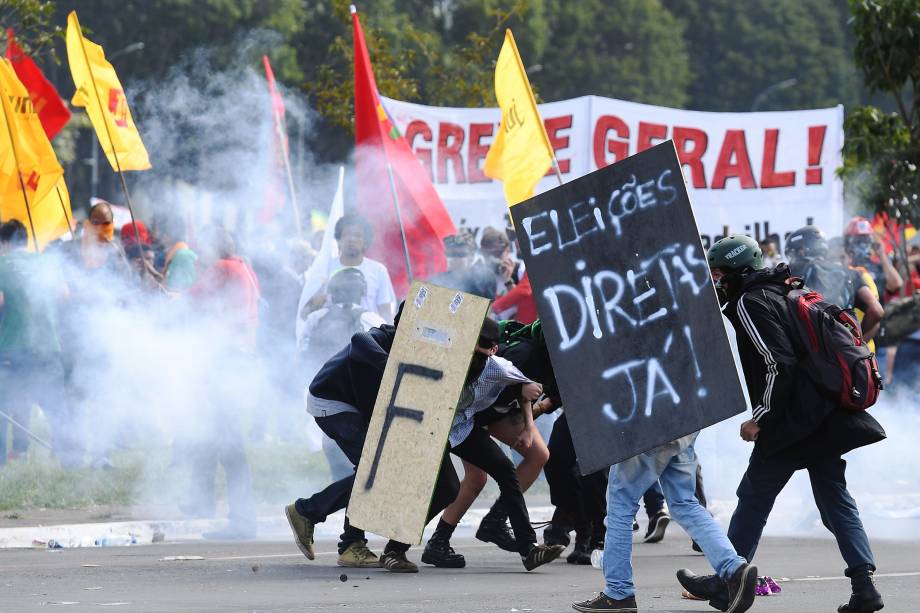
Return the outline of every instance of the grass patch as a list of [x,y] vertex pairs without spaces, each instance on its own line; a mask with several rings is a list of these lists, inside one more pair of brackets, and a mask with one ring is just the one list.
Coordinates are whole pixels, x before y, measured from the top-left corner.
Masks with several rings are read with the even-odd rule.
[[138,461],[123,463],[111,470],[78,469],[64,469],[49,457],[32,453],[27,461],[12,462],[0,469],[0,511],[8,511],[33,508],[78,508],[99,505],[128,505],[132,503],[138,486],[138,478],[142,472],[142,464]]

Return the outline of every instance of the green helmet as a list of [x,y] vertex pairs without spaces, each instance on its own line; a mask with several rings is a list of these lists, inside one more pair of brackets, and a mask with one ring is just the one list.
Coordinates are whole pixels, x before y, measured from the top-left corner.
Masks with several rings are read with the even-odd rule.
[[741,272],[748,268],[756,270],[764,268],[761,248],[753,238],[745,235],[730,235],[719,240],[710,247],[707,253],[707,258],[710,268],[718,268],[726,272]]

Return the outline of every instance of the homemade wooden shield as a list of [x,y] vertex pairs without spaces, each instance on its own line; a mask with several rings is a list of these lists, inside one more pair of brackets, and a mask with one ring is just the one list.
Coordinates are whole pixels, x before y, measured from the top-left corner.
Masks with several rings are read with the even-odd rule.
[[433,492],[459,398],[482,325],[491,304],[487,299],[417,281],[411,287],[405,303],[377,398],[347,511],[350,523],[367,531],[406,543],[420,543]]
[[669,141],[511,207],[511,211],[539,311],[582,473],[586,475],[745,411],[746,404],[674,145]]

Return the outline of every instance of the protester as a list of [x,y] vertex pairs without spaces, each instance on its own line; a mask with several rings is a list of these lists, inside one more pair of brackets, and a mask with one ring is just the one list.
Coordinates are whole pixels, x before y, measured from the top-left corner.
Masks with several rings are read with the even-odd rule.
[[[561,554],[564,548],[560,546],[538,545],[514,465],[491,438],[488,432],[476,424],[476,414],[492,406],[507,387],[521,385],[518,401],[527,426],[520,431],[517,445],[526,446],[533,431],[531,403],[542,393],[542,386],[530,380],[509,361],[495,355],[500,337],[500,330],[497,322],[487,318],[484,323],[460,399],[449,435],[450,452],[468,464],[480,469],[493,478],[499,486],[500,494],[498,505],[509,518],[513,531],[514,547],[528,571],[550,562]],[[442,518],[436,529],[436,534],[448,541],[456,525],[451,524]]]
[[163,215],[156,218],[152,239],[156,256],[155,267],[162,275],[165,287],[171,291],[183,291],[195,283],[197,279],[197,255],[182,238],[185,233],[181,223],[173,217]]
[[638,611],[631,562],[632,526],[641,495],[655,482],[659,482],[674,518],[700,547],[725,585],[727,594],[725,612],[738,613],[748,610],[754,601],[758,569],[740,557],[715,521],[701,505],[695,495],[697,462],[694,446],[697,432],[624,461],[611,467],[607,493],[607,528],[602,561],[606,588],[594,598],[573,604],[575,610],[592,613],[601,612],[633,613]]
[[91,207],[88,219],[83,223],[83,232],[81,240],[73,242],[74,247],[79,249],[78,260],[83,270],[94,276],[102,273],[115,274],[125,278],[130,277],[130,270],[122,248],[114,241],[114,215],[109,203],[102,201]]
[[524,324],[531,324],[537,319],[538,315],[529,278],[525,270],[521,279],[504,294],[498,297],[493,303],[492,307],[495,314],[502,319],[512,318]]
[[[395,326],[383,325],[353,336],[349,344],[326,362],[314,378],[305,394],[307,409],[323,432],[339,446],[353,466],[352,472],[309,497],[299,499],[284,509],[299,549],[310,560],[314,559],[313,536],[316,523],[323,523],[329,515],[347,506],[385,367],[399,321],[401,307],[394,320]],[[418,567],[405,557],[410,545],[390,540],[385,547],[383,555],[379,558],[368,548],[364,531],[351,525],[346,514],[343,531],[338,546],[338,565],[357,568],[381,566],[392,572],[418,572]],[[450,461],[442,461],[428,518],[440,513],[456,496],[458,489],[457,476]]]
[[506,232],[488,226],[482,231],[480,239],[480,249],[473,263],[473,268],[477,270],[477,274],[485,276],[486,271],[491,271],[495,284],[495,292],[491,297],[499,296],[508,292],[515,284],[517,279],[514,275],[516,264],[511,254],[511,243]]
[[[354,267],[359,269],[364,276],[367,288],[360,304],[367,310],[376,312],[387,321],[391,321],[396,300],[391,280],[386,268],[383,264],[364,255],[373,242],[374,235],[373,228],[367,220],[357,214],[346,214],[335,224],[334,235],[338,245],[339,256],[330,259],[326,279],[343,267]],[[299,314],[304,320],[309,313],[321,307],[328,302],[328,289],[324,289],[308,300],[308,312]]]
[[[514,470],[520,490],[524,493],[535,482],[549,457],[549,452],[534,422],[536,417],[529,402],[522,402],[523,382],[503,388],[492,406],[477,412],[474,417],[474,429],[485,429],[489,435],[506,444],[522,455],[523,459]],[[481,492],[488,477],[487,472],[471,461],[464,459],[464,475],[457,498],[444,512],[436,530],[426,546],[422,561],[436,566],[456,567],[463,558],[450,547],[449,541],[455,528]],[[499,347],[502,358],[533,381],[540,379],[548,382],[543,390],[559,404],[558,393],[548,354],[539,324],[529,327],[521,326],[520,322],[502,322],[507,326],[512,323],[519,331],[513,342]],[[509,510],[501,497],[483,518],[476,532],[476,539],[494,543],[504,550],[516,553],[521,549],[516,536],[508,526]]]
[[489,299],[495,298],[495,287],[493,274],[482,266],[474,266],[474,260],[476,252],[475,243],[471,236],[465,233],[446,236],[443,240],[447,262],[447,270],[430,278],[431,282],[437,285],[461,291]]
[[[57,314],[61,303],[68,295],[67,285],[56,264],[45,256],[28,251],[28,234],[23,224],[16,219],[0,225],[0,391],[0,409],[16,421],[17,426],[0,417],[0,466],[9,460],[25,457],[30,441],[27,430],[31,428],[32,403],[40,406],[51,426],[54,453],[66,467],[80,461],[75,457],[72,419],[66,397]],[[7,453],[7,425],[12,431],[12,449]]]
[[[852,581],[851,601],[839,607],[840,613],[870,613],[883,607],[882,599],[873,582],[875,561],[855,503],[846,486],[844,452],[884,439],[882,427],[865,411],[846,410],[823,394],[806,376],[796,376],[798,361],[793,323],[797,315],[791,312],[784,295],[793,286],[787,266],[764,269],[758,244],[747,236],[729,236],[713,244],[708,253],[708,260],[724,312],[737,332],[738,350],[753,409],[753,418],[741,425],[741,437],[755,446],[738,490],[738,502],[727,535],[739,554],[752,561],[774,501],[796,470],[808,470],[814,495],[823,523],[834,536],[847,566],[845,574]],[[679,582],[694,596],[706,598],[718,609],[731,597],[722,582],[724,577],[698,576],[684,569],[678,573]]]
[[307,318],[298,345],[309,361],[321,364],[348,343],[353,334],[361,331],[366,332],[387,322],[376,312],[365,309],[362,305],[363,299],[367,293],[367,283],[361,269],[354,267],[345,267],[335,272],[328,281],[326,288],[330,303],[310,314]]
[[224,229],[215,227],[203,231],[199,245],[202,264],[206,267],[195,284],[187,292],[192,307],[201,311],[212,328],[214,343],[213,362],[204,374],[210,381],[210,390],[200,418],[211,427],[207,434],[192,444],[192,477],[189,506],[207,515],[213,514],[215,502],[215,478],[218,464],[222,465],[226,476],[230,510],[228,524],[224,529],[204,534],[206,538],[217,540],[235,540],[252,538],[256,535],[255,508],[252,498],[251,476],[245,448],[242,421],[246,410],[256,399],[238,393],[239,389],[253,389],[247,384],[255,375],[256,361],[255,354],[259,315],[260,288],[256,275],[248,263],[237,254],[234,237]]
[[861,322],[862,337],[870,342],[877,332],[884,312],[878,300],[877,289],[869,285],[861,272],[828,259],[828,242],[821,230],[815,226],[810,225],[798,229],[790,234],[787,239],[785,253],[789,261],[790,274],[802,278],[806,286],[822,294],[825,299],[855,314],[857,309],[862,315],[857,318]]

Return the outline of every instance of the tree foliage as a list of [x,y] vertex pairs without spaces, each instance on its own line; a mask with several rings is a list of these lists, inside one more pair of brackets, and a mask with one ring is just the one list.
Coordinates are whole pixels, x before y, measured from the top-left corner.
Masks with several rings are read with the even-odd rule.
[[0,25],[4,26],[0,37],[5,43],[7,27],[13,29],[18,43],[28,53],[34,57],[47,56],[56,60],[54,44],[55,39],[61,37],[64,29],[54,20],[54,2],[47,0],[1,0],[0,5]]
[[686,24],[685,37],[692,62],[691,68],[693,77],[688,90],[691,108],[716,111],[749,111],[759,95],[773,85],[789,79],[797,80],[792,87],[771,89],[760,99],[759,110],[827,107],[856,100],[858,93],[858,77],[849,54],[846,26],[848,15],[845,0],[747,0],[743,3],[732,0],[662,0],[665,6]]
[[843,166],[840,171],[844,178],[864,177],[861,194],[872,210],[886,213],[892,218],[920,225],[920,95],[920,56],[915,50],[920,47],[920,7],[914,0],[850,0],[856,42],[854,52],[855,62],[870,90],[892,97],[898,110],[895,114],[886,114],[872,106],[863,107],[852,111],[845,124],[846,134]]

